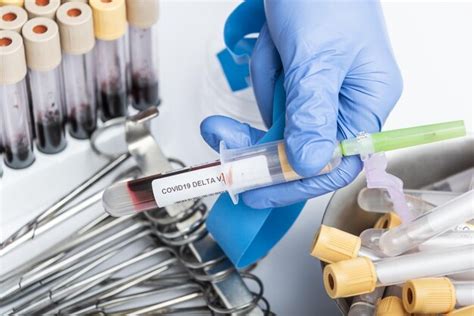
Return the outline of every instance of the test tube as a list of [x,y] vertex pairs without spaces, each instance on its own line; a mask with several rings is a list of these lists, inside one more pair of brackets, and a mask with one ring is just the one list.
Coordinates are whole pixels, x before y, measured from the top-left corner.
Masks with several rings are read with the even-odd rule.
[[25,77],[27,72],[25,57],[23,40],[17,32],[11,31],[0,31],[0,110],[3,121],[1,133],[2,133],[4,149],[4,160],[6,165],[15,169],[20,169],[28,167],[34,162],[35,158],[33,152],[33,141],[31,133],[29,117],[29,108]]
[[[436,191],[414,190],[404,190],[406,200],[410,211],[413,217],[417,217],[435,207],[445,203],[460,195],[460,193]],[[384,213],[393,211],[394,206],[386,190],[377,188],[364,188],[358,193],[357,201],[360,208],[367,212]]]
[[411,280],[405,283],[403,287],[403,304],[406,310],[411,313],[420,313],[424,314],[439,313],[448,313],[455,309],[456,306],[460,307],[474,305],[474,282],[452,282],[449,278],[443,277],[439,278],[426,278]]
[[125,40],[126,26],[126,15],[125,0],[90,0],[89,4],[92,6],[95,35],[97,39],[95,51],[95,62],[97,81],[98,98],[102,121],[106,121],[116,117],[127,116],[127,100]]
[[473,206],[474,194],[474,190],[471,190],[441,206],[438,207],[422,215],[411,222],[405,223],[382,234],[379,241],[379,248],[386,256],[395,256],[416,247],[422,243],[453,228],[474,218],[474,210]]
[[0,8],[0,30],[9,30],[14,31],[20,33],[21,29],[28,19],[28,15],[24,9],[18,6],[14,5],[7,5]]
[[468,245],[466,246],[454,247],[446,249],[402,255],[397,257],[387,258],[372,262],[369,258],[361,257],[342,261],[327,265],[324,269],[323,276],[325,289],[331,298],[336,298],[353,296],[372,292],[376,287],[400,284],[412,279],[441,276],[462,272],[474,269],[474,245]]
[[60,0],[25,0],[24,5],[30,19],[37,17],[42,17],[52,19],[54,19],[56,12],[60,5]]
[[52,154],[60,152],[66,147],[65,128],[65,120],[63,116],[63,100],[60,71],[61,55],[60,39],[57,24],[51,19],[39,17],[28,21],[23,28],[23,35],[25,42],[25,47],[27,63],[29,68],[29,77],[33,106],[35,125],[37,146],[40,151],[47,154]]
[[63,61],[62,66],[65,90],[66,92],[65,97],[69,130],[70,135],[78,139],[86,139],[90,137],[96,128],[97,124],[95,84],[93,53],[93,49],[95,42],[92,14],[91,8],[86,4],[79,2],[69,2],[62,5],[57,12],[57,16],[63,52]]
[[131,59],[131,86],[132,106],[138,110],[143,110],[151,106],[157,106],[160,102],[159,95],[157,49],[157,34],[158,8],[158,0],[127,0],[126,4],[127,10],[127,18],[129,25],[130,57]]

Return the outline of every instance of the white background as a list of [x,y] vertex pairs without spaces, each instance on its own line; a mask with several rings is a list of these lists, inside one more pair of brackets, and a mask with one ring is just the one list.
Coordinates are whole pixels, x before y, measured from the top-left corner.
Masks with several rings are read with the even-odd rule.
[[[403,74],[405,88],[401,99],[387,121],[385,128],[397,128],[451,120],[464,119],[469,131],[473,130],[472,64],[473,46],[472,20],[473,11],[471,2],[442,2],[425,1],[421,2],[384,2],[383,6],[394,51]],[[222,30],[225,19],[238,2],[234,1],[179,1],[163,0],[161,7],[159,30],[160,78],[162,103],[160,116],[153,127],[157,139],[168,155],[182,159],[188,164],[200,163],[216,157],[206,146],[199,136],[199,123],[207,112],[225,113],[227,106],[208,96],[209,65],[214,60],[209,56],[222,46]],[[324,292],[321,282],[319,262],[309,256],[308,251],[329,197],[325,196],[311,201],[288,234],[262,263],[257,269],[257,273],[265,282],[265,295],[270,301],[273,310],[279,315],[336,315],[336,309]],[[48,205],[86,174],[98,167],[102,162],[74,154],[87,148],[86,143],[74,142],[69,144],[66,151],[53,157],[39,156],[34,166],[25,171],[6,170],[4,177],[0,182],[0,216],[2,227],[7,225],[5,218],[28,217],[32,208]],[[72,155],[76,161],[71,165]]]

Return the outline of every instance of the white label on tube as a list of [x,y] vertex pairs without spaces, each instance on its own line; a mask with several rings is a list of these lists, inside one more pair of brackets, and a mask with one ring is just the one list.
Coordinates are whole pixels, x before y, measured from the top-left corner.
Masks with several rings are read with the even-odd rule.
[[268,168],[267,158],[263,155],[253,157],[232,162],[226,168],[226,175],[229,185],[234,193],[239,193],[254,188],[271,184],[272,182],[272,178]]
[[191,199],[223,192],[226,190],[221,165],[199,169],[175,175],[154,180],[152,183],[153,194],[158,206],[163,207],[179,202],[185,201]]

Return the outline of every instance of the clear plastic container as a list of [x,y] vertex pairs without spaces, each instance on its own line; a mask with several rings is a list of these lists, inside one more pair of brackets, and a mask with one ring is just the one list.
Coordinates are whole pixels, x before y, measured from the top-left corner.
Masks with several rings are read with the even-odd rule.
[[34,162],[35,158],[33,151],[33,138],[31,132],[29,114],[29,105],[25,78],[16,84],[4,85],[0,85],[0,116],[3,118],[1,131],[2,135],[4,156],[3,157],[5,163],[9,168],[20,169],[28,167]]
[[33,104],[33,111],[35,123],[36,139],[37,148],[42,152],[48,154],[54,154],[60,152],[66,147],[65,128],[66,123],[63,111],[63,100],[61,84],[60,66],[50,71],[40,71],[30,70],[29,75],[30,85]]
[[395,256],[416,247],[422,243],[474,218],[474,210],[473,206],[474,196],[474,189],[422,215],[411,222],[403,224],[386,232],[380,237],[379,244],[380,249],[386,256]]
[[125,47],[125,35],[120,38],[112,41],[104,40],[97,40],[95,51],[95,63],[97,74],[98,96],[98,101],[102,120],[105,121],[118,117],[127,116],[127,104],[126,66]]

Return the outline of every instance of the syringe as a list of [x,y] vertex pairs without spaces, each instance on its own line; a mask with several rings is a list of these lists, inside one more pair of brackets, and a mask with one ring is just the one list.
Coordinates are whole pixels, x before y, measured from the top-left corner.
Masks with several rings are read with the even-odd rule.
[[[238,194],[245,191],[291,181],[302,179],[293,169],[288,162],[284,140],[235,149],[227,149],[222,141],[219,161],[130,181],[116,183],[105,190],[103,197],[103,204],[106,211],[114,216],[122,216],[139,212],[152,210],[158,207],[164,207],[178,202],[227,191],[235,204],[238,199]],[[395,130],[370,134],[364,133],[355,138],[343,140],[337,145],[329,163],[315,176],[331,172],[340,163],[342,156],[359,155],[391,150],[423,144],[464,136],[465,130],[463,120]]]

